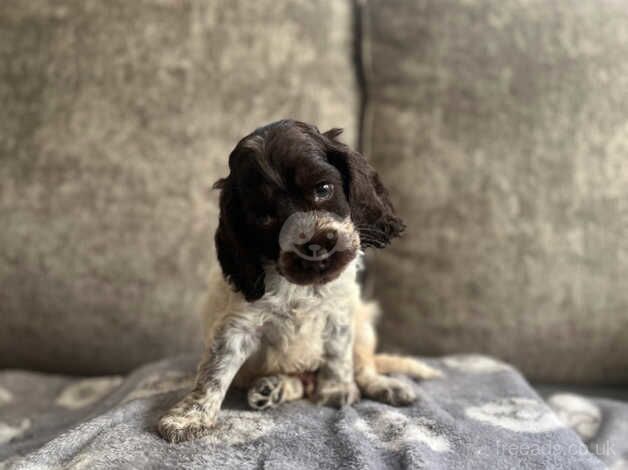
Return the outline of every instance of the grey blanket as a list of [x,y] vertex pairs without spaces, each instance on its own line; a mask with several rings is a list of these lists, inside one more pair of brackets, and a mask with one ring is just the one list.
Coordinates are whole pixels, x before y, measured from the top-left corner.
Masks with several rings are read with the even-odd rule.
[[[446,378],[416,384],[420,399],[413,407],[396,408],[366,400],[354,406],[338,410],[313,405],[305,401],[290,403],[272,411],[258,412],[246,409],[242,392],[230,391],[214,433],[203,439],[176,445],[164,442],[155,431],[157,418],[191,386],[195,362],[193,358],[171,359],[143,367],[125,378],[117,377],[81,379],[14,371],[0,372],[0,468],[14,469],[187,468],[353,469],[414,468],[445,469],[573,469],[606,468],[604,462],[614,469],[628,468],[628,407],[618,402],[599,402],[568,395],[557,395],[544,402],[512,367],[489,358],[476,356],[454,356],[430,362],[446,374]],[[578,432],[590,443],[588,449]]]

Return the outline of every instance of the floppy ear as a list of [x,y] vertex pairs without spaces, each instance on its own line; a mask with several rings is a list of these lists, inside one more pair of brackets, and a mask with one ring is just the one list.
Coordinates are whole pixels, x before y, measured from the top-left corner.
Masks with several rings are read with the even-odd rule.
[[215,242],[218,259],[224,275],[234,287],[236,291],[240,291],[249,302],[256,300],[263,296],[265,291],[264,272],[259,255],[256,250],[255,241],[248,236],[248,232],[242,223],[245,219],[239,195],[230,175],[229,177],[216,181],[213,188],[221,190],[220,199],[220,208],[219,225],[215,235]]
[[382,183],[377,173],[363,155],[351,149],[335,139],[343,130],[335,128],[321,134],[328,140],[328,160],[340,170],[343,176],[345,190],[350,206],[352,220],[359,232],[362,246],[382,248],[389,244],[393,238],[400,236],[405,228],[403,221],[396,215],[387,190]]

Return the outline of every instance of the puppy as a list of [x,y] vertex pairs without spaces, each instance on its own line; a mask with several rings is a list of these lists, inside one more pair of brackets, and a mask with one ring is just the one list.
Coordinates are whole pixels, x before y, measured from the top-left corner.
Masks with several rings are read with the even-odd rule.
[[416,378],[434,378],[440,373],[415,359],[375,353],[376,337],[374,326],[377,309],[375,304],[362,302],[356,277],[363,249],[370,247],[383,248],[403,232],[404,224],[395,214],[386,190],[376,173],[363,156],[336,140],[341,130],[335,129],[322,133],[314,126],[294,120],[282,120],[258,129],[240,141],[229,157],[230,175],[214,184],[221,191],[219,225],[214,239],[220,266],[210,276],[208,302],[205,312],[206,350],[198,367],[195,388],[160,420],[158,430],[165,439],[175,443],[206,435],[214,423],[227,390],[231,384],[248,390],[249,407],[261,410],[306,396],[320,404],[340,407],[355,402],[360,395],[394,405],[407,405],[416,399],[414,390],[407,382],[383,374],[403,373]]

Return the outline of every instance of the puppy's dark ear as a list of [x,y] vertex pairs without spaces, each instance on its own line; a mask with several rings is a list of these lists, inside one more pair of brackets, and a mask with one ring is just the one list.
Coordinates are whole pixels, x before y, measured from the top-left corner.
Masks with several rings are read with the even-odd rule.
[[215,242],[217,254],[223,273],[236,290],[242,292],[247,301],[253,301],[262,297],[265,291],[264,272],[259,255],[256,249],[255,240],[250,238],[246,229],[243,224],[245,217],[238,192],[231,177],[218,180],[213,187],[221,190],[220,199],[220,210],[219,225],[215,235]]
[[335,128],[321,134],[326,138],[328,146],[328,159],[343,175],[345,193],[350,204],[352,221],[360,233],[362,247],[371,247],[382,248],[389,244],[393,238],[400,236],[405,228],[403,221],[396,215],[387,190],[382,183],[377,173],[364,156],[342,143],[335,139],[343,130]]

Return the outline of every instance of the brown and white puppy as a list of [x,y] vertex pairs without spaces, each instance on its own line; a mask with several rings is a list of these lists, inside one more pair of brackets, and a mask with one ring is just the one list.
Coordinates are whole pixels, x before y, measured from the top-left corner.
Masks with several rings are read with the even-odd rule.
[[[383,248],[404,230],[403,222],[395,215],[387,193],[378,176],[363,156],[335,139],[342,131],[336,128],[321,134],[315,126],[292,120],[283,120],[258,129],[240,141],[229,157],[230,175],[214,184],[220,191],[220,218],[215,240],[220,267],[211,274],[207,306],[205,311],[206,351],[199,366],[194,389],[159,421],[159,433],[169,441],[178,442],[205,435],[213,424],[230,384],[247,389],[249,406],[262,409],[307,396],[320,404],[340,406],[354,403],[361,395],[395,405],[405,405],[416,399],[411,384],[383,374],[397,372],[417,378],[438,377],[439,372],[413,359],[375,353],[376,341],[374,322],[377,312],[376,304],[362,302],[356,277],[362,250],[368,247]],[[313,390],[308,391],[304,377],[313,377]]]

